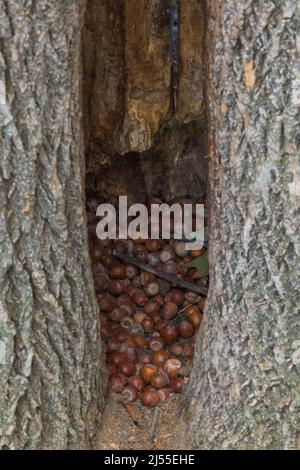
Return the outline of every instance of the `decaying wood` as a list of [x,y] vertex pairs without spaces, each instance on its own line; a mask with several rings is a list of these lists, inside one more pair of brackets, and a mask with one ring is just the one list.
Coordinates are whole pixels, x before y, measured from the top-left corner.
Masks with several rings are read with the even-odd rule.
[[113,253],[115,257],[126,263],[131,264],[143,270],[151,273],[169,282],[174,286],[177,286],[194,292],[202,296],[207,296],[208,290],[207,288],[197,285],[185,280],[177,278],[176,276],[168,273],[163,272],[146,263],[143,262],[134,257],[126,255],[120,253],[115,250]]

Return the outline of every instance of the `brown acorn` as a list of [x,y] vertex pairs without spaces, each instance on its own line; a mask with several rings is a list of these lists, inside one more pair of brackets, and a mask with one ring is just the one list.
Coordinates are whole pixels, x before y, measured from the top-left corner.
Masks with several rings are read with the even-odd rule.
[[180,257],[182,258],[186,256],[187,256],[188,252],[185,247],[185,243],[180,241],[176,241],[173,246],[175,254]]
[[131,297],[127,294],[123,294],[121,295],[117,298],[117,302],[120,307],[123,303],[131,302],[132,301]]
[[152,360],[153,364],[154,364],[159,368],[163,366],[169,358],[170,357],[170,353],[164,349],[163,349],[153,353]]
[[156,276],[154,274],[144,271],[140,274],[139,279],[140,283],[143,287],[144,286],[148,283],[156,280]]
[[144,335],[144,330],[141,324],[135,322],[132,326],[130,330],[131,335],[135,336],[133,337],[140,336]]
[[103,253],[103,248],[102,248],[99,246],[94,246],[91,251],[91,254],[93,261],[100,261],[102,257],[104,252]]
[[160,399],[158,392],[152,387],[147,387],[141,394],[141,401],[143,404],[144,405],[151,408],[156,406],[159,403]]
[[138,275],[138,268],[134,267],[136,266],[131,265],[127,265],[126,268],[126,274],[127,278],[132,279]]
[[120,373],[115,373],[110,376],[110,379],[111,387],[114,392],[121,393],[125,386],[126,382],[126,377],[124,374]]
[[161,403],[162,402],[170,398],[171,390],[170,388],[162,388],[158,390],[157,391],[159,395],[160,399]]
[[111,282],[108,275],[103,272],[98,274],[94,278],[94,284],[96,292],[104,291],[105,290],[110,286],[110,282]]
[[116,296],[116,295],[120,295],[123,291],[124,286],[123,285],[121,280],[115,279],[111,279],[108,289],[109,293]]
[[126,253],[127,251],[127,247],[126,240],[117,239],[119,240],[114,240],[113,245],[114,250],[118,252],[119,253]]
[[190,321],[186,320],[182,320],[179,324],[178,329],[179,335],[180,337],[185,339],[189,338],[193,336],[195,332],[195,328],[193,324]]
[[110,338],[109,338],[106,343],[106,347],[107,353],[110,353],[118,351],[120,347],[120,341],[119,341],[114,337]]
[[127,316],[123,318],[122,319],[120,323],[122,327],[126,330],[130,330],[131,329],[133,324],[134,324],[134,320],[131,317]]
[[99,274],[105,273],[104,268],[104,267],[101,262],[97,262],[92,264],[92,271],[93,277],[95,277]]
[[155,324],[156,325],[161,319],[161,317],[159,313],[158,312],[154,312],[154,313],[150,315]]
[[196,268],[191,268],[193,269],[189,269],[186,275],[187,279],[192,282],[194,282],[194,276],[195,276],[197,272]]
[[200,297],[199,301],[198,301],[197,305],[200,311],[203,312],[204,310],[205,303],[206,299],[204,297]]
[[172,392],[177,393],[181,393],[183,389],[184,383],[182,379],[178,377],[174,377],[176,378],[171,379],[171,388]]
[[194,249],[190,251],[190,255],[192,258],[196,258],[203,255],[206,251],[205,247],[200,249]]
[[130,346],[128,346],[126,350],[124,352],[125,359],[129,362],[136,363],[138,360],[138,356],[137,352],[134,347]]
[[185,344],[183,348],[182,355],[183,358],[192,358],[194,353],[194,346],[190,344]]
[[166,296],[166,302],[172,302],[176,304],[177,305],[181,305],[184,301],[184,296],[183,292],[179,289],[174,289],[176,288],[172,289],[171,289]]
[[166,387],[170,384],[170,381],[168,375],[165,371],[161,370],[158,370],[153,376],[151,380],[151,384],[154,388],[159,389]]
[[133,296],[133,299],[135,303],[139,306],[144,306],[148,300],[148,298],[146,294],[140,288],[139,291],[135,292]]
[[144,386],[144,382],[142,378],[142,377],[136,375],[131,377],[128,380],[128,384],[132,386],[138,391],[140,392],[143,388]]
[[153,336],[149,341],[149,346],[151,350],[155,352],[160,350],[163,349],[165,341],[164,343],[164,339],[159,336]]
[[147,262],[148,256],[148,251],[144,245],[140,244],[135,244],[135,253],[138,259],[143,262]]
[[125,279],[126,277],[126,266],[121,264],[119,265],[115,265],[110,268],[110,277],[113,279]]
[[177,313],[178,308],[176,304],[173,302],[167,302],[164,306],[162,312],[162,316],[167,320],[169,320],[175,317]]
[[157,366],[156,366],[152,364],[144,364],[141,369],[141,375],[143,379],[146,383],[150,383],[152,379],[152,378],[157,371]]
[[125,309],[127,312],[128,316],[130,316],[134,314],[136,310],[136,307],[133,301],[129,301],[131,302],[125,302],[121,304],[122,309]]
[[185,307],[184,314],[187,319],[189,319],[189,318],[191,314],[196,313],[200,314],[199,308],[195,305],[191,304],[193,305],[189,305],[186,309]]
[[98,303],[99,303],[99,307],[101,311],[107,312],[111,312],[117,305],[116,299],[111,295],[109,294],[107,294],[101,298]]
[[165,302],[165,299],[163,295],[159,294],[155,296],[154,299],[160,306],[163,306]]
[[110,313],[110,318],[114,321],[120,322],[124,317],[128,316],[128,314],[127,310],[121,307],[116,307],[118,308],[114,308]]
[[156,265],[160,263],[160,252],[150,252],[148,255],[148,261],[151,266],[158,266]]
[[171,358],[167,360],[164,366],[164,369],[169,376],[173,378],[177,376],[182,365],[181,361],[179,359],[175,358]]
[[121,362],[119,366],[118,367],[121,373],[125,375],[126,376],[131,376],[135,375],[136,371],[136,368],[135,363],[131,362]]
[[140,279],[138,274],[136,277],[135,277],[131,280],[132,284],[133,287],[138,288],[140,289],[142,286],[140,282]]
[[140,358],[140,364],[142,365],[151,364],[153,360],[153,356],[151,352],[145,352]]
[[184,377],[188,377],[190,374],[192,366],[191,361],[190,359],[186,358],[182,363],[182,365],[178,373],[179,376]]
[[201,321],[202,317],[202,314],[200,312],[198,313],[195,312],[191,314],[188,319],[193,325],[196,329],[200,326]]
[[99,314],[101,326],[103,326],[107,324],[108,322],[108,318],[109,320],[108,314],[104,312],[100,312]]
[[173,343],[170,347],[170,352],[175,356],[180,357],[182,355],[184,348],[184,346],[182,344],[178,343]]
[[177,264],[173,261],[171,260],[167,262],[162,266],[163,271],[170,274],[178,274],[179,270]]
[[162,263],[166,263],[170,261],[175,259],[175,254],[173,248],[169,245],[165,245],[160,253],[160,259]]
[[129,339],[131,337],[129,331],[127,331],[122,328],[121,330],[117,331],[115,335],[120,342],[122,342]]
[[146,338],[145,337],[141,335],[138,335],[134,337],[136,344],[139,349],[141,349],[147,346],[148,342]]
[[150,239],[146,241],[146,247],[149,252],[155,252],[160,250],[162,245],[162,241],[158,239]]
[[138,391],[134,386],[130,385],[126,385],[123,390],[122,392],[122,396],[126,402],[135,402],[138,396]]
[[171,284],[167,281],[163,279],[158,279],[159,289],[160,294],[164,296],[169,292],[171,288]]
[[117,368],[124,360],[124,354],[120,352],[113,352],[109,354],[108,358],[110,363],[114,364]]
[[138,312],[133,315],[133,317],[134,321],[140,324],[142,324],[143,320],[144,320],[149,317],[148,316],[145,312]]
[[128,338],[120,344],[119,351],[123,353],[130,349],[135,349],[137,346],[134,338]]
[[141,289],[136,284],[132,284],[127,288],[126,293],[126,294],[132,298],[135,294],[136,293],[141,291]]
[[150,318],[148,317],[142,321],[142,326],[145,332],[149,334],[150,333],[154,331],[154,321]]
[[158,294],[160,290],[160,287],[158,282],[156,281],[150,281],[144,285],[144,290],[147,295],[147,296],[152,297]]
[[117,373],[117,368],[114,364],[110,363],[107,363],[106,366],[107,372],[109,377],[110,376],[113,374]]
[[101,261],[104,266],[110,269],[114,266],[120,265],[116,257],[115,257],[112,255],[106,254],[102,256]]
[[148,300],[144,306],[144,312],[149,315],[151,313],[155,312],[159,312],[160,308],[160,304],[155,300],[150,300],[152,299]]
[[110,335],[108,329],[106,325],[102,325],[101,327],[100,336],[101,334],[101,339],[105,341],[109,336]]
[[169,323],[168,320],[164,319],[161,319],[156,323],[155,328],[160,334],[161,332],[161,331],[167,327]]

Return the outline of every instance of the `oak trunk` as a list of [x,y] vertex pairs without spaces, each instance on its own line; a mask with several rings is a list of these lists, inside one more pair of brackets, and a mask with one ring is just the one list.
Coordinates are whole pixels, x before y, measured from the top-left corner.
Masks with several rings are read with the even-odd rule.
[[0,140],[1,144],[0,175],[0,291],[0,447],[13,449],[28,448],[58,449],[90,447],[101,410],[102,387],[98,314],[94,296],[88,255],[84,203],[84,165],[81,127],[80,68],[80,40],[84,5],[82,1],[43,0],[35,1],[0,0]]
[[300,214],[299,107],[300,103],[299,46],[299,3],[295,0],[274,0],[270,1],[250,0],[207,1],[207,103],[210,125],[209,134],[210,188],[211,206],[209,247],[211,270],[210,292],[203,323],[197,343],[193,370],[185,399],[185,421],[189,423],[188,433],[194,448],[218,448],[293,449],[299,447],[299,380],[300,358],[299,324],[300,278]]

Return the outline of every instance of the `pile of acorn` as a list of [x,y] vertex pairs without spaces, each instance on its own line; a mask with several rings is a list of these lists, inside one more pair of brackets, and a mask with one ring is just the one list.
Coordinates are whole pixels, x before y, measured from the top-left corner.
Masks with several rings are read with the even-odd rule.
[[152,407],[169,398],[172,393],[181,393],[189,378],[194,350],[194,337],[200,325],[205,298],[200,296],[194,292],[172,287],[170,282],[130,264],[125,264],[112,254],[116,251],[126,254],[152,266],[162,272],[174,274],[183,279],[193,281],[194,269],[187,268],[186,264],[199,255],[199,250],[187,252],[183,241],[154,239],[142,240],[99,240],[96,235],[95,200],[87,207],[90,249],[96,297],[100,307],[101,335],[106,345],[107,369],[112,390],[121,394],[125,401],[134,402],[139,397],[144,406]]

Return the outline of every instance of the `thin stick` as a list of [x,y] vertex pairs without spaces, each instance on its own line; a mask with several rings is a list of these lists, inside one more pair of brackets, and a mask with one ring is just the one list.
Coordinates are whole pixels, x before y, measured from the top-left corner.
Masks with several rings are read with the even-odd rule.
[[175,275],[163,272],[133,257],[117,252],[115,249],[112,254],[127,264],[131,264],[143,270],[151,273],[159,277],[168,281],[174,286],[178,286],[206,297],[208,292],[208,288],[197,285],[185,280],[177,278]]
[[141,427],[139,420],[140,417],[133,405],[130,404],[123,401],[119,400],[119,402],[125,409],[132,420],[135,426],[140,427]]
[[190,303],[190,304],[187,305],[183,308],[177,312],[177,315],[181,313],[191,306],[194,305]]
[[157,440],[157,437],[156,428],[159,416],[160,410],[159,406],[155,409],[153,418],[150,431],[150,438],[152,443],[155,444]]

